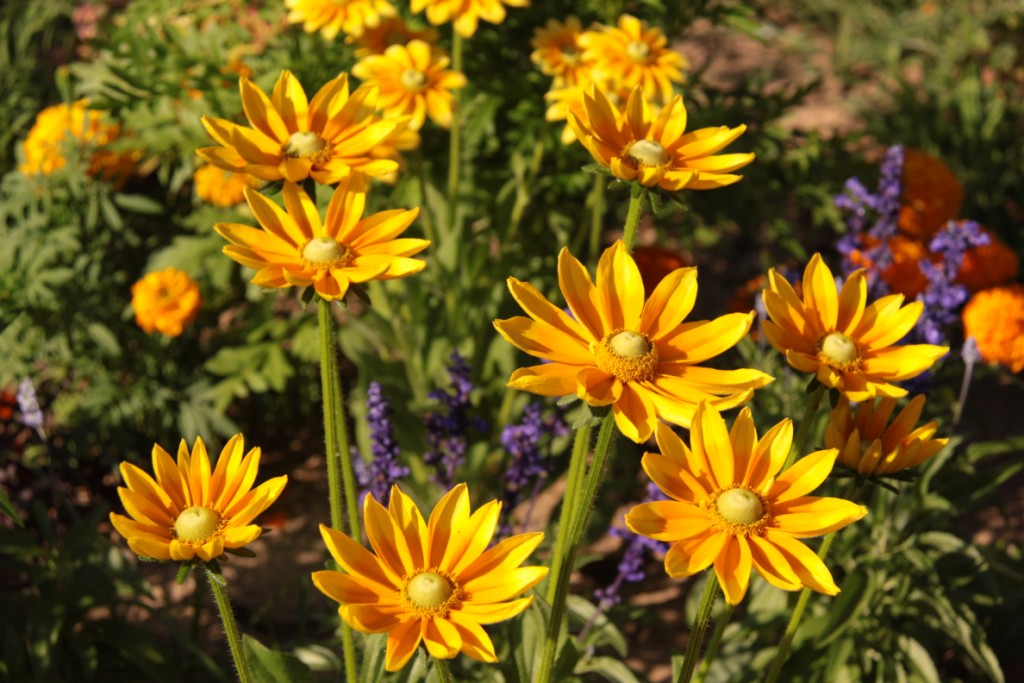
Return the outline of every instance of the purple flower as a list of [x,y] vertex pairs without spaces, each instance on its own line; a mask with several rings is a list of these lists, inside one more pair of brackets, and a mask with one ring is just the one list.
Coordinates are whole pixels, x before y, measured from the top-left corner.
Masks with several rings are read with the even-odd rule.
[[377,382],[371,382],[367,391],[367,417],[370,427],[372,460],[367,462],[358,457],[356,449],[352,449],[358,483],[364,489],[363,496],[370,492],[381,505],[387,505],[392,485],[409,474],[409,468],[399,465],[399,449],[394,437],[393,427],[390,419],[391,411],[389,403],[383,394],[381,385]]
[[464,358],[454,351],[451,356],[451,364],[448,369],[450,381],[449,390],[438,390],[430,393],[429,397],[441,404],[441,410],[428,412],[424,418],[429,448],[424,455],[424,463],[438,468],[435,479],[443,488],[450,489],[455,480],[455,471],[463,463],[468,444],[469,430],[484,431],[488,428],[487,422],[470,414],[472,407],[470,396],[474,386],[471,379],[471,370]]
[[[503,506],[508,515],[522,501],[528,491],[532,491],[531,500],[535,499],[544,480],[548,477],[552,466],[550,458],[545,456],[543,446],[553,438],[567,435],[569,430],[560,413],[553,413],[545,417],[540,403],[530,403],[525,407],[522,421],[518,424],[508,425],[502,431],[501,442],[509,457],[509,463],[505,472],[505,486]],[[506,522],[499,531],[499,535],[506,536],[512,533],[511,523]],[[525,515],[521,523],[525,525],[529,519],[532,508]]]

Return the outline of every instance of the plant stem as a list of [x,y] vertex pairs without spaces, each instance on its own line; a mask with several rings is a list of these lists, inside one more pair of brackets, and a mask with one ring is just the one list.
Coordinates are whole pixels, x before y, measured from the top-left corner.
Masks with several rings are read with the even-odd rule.
[[634,182],[631,187],[631,195],[624,230],[623,240],[625,244],[627,251],[631,253],[635,239],[644,200],[646,196],[647,189],[642,184]]
[[[461,91],[457,89],[452,92],[452,122],[450,130],[448,181],[448,221],[447,232],[451,232],[455,223],[457,212],[458,189],[460,174],[460,167]],[[451,65],[453,71],[462,72],[463,52],[463,38],[458,32],[453,30]]]
[[454,678],[451,673],[447,660],[434,657],[434,668],[438,675],[438,678],[441,683],[454,683]]
[[601,174],[595,174],[591,197],[592,197],[591,220],[589,239],[589,254],[592,261],[597,261],[603,222],[605,189],[609,178]]
[[586,472],[582,489],[571,501],[567,500],[563,508],[561,524],[565,524],[568,515],[568,535],[560,556],[553,558],[553,576],[549,589],[549,596],[554,586],[550,618],[546,634],[544,656],[540,673],[536,680],[540,683],[550,683],[568,591],[568,586],[575,558],[609,452],[614,429],[614,416],[610,410],[602,422],[590,467]]
[[215,599],[229,646],[236,668],[240,683],[251,683],[252,679],[242,648],[241,639],[235,619],[232,611],[223,576],[213,571],[207,563],[202,563]]
[[701,666],[696,675],[696,683],[702,683],[706,676],[710,668],[711,663],[717,655],[724,632],[731,619],[734,607],[726,602],[722,613],[719,617],[706,650]]
[[683,664],[675,683],[689,683],[693,674],[713,608],[715,600],[719,587],[717,577],[712,570],[708,570],[705,588],[692,626],[684,656]]
[[417,148],[414,156],[418,181],[420,197],[420,217],[425,236],[435,248],[439,246],[433,220],[433,215],[429,205],[427,189],[428,183],[425,165],[423,159],[422,148]]
[[566,543],[571,526],[570,521],[570,516],[575,508],[575,500],[582,482],[582,474],[585,470],[585,466],[590,444],[592,425],[588,424],[579,428],[576,433],[568,470],[566,488],[562,501],[561,518],[557,527],[554,553],[552,557],[551,573],[549,577],[546,598],[549,604],[553,603],[561,571],[561,565]]
[[818,382],[810,396],[804,415],[798,426],[791,450],[783,469],[788,468],[794,461],[802,456],[811,427],[812,427],[822,399],[827,390],[826,385]]

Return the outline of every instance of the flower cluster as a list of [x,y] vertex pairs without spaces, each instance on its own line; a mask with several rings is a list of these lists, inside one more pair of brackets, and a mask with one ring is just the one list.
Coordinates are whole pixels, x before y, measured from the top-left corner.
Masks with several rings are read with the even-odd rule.
[[168,268],[163,270],[147,274],[133,285],[131,305],[135,313],[137,323],[142,330],[149,334],[157,332],[169,337],[176,337],[182,334],[184,327],[195,319],[202,304],[202,299],[198,285],[188,274],[175,268]]
[[246,188],[256,189],[261,184],[259,180],[243,172],[230,171],[214,165],[204,165],[196,170],[193,175],[193,182],[196,195],[201,199],[215,206],[224,207],[229,207],[237,205],[245,199],[244,192]]
[[471,377],[471,369],[467,361],[455,350],[450,357],[451,363],[447,369],[450,380],[449,390],[437,390],[430,393],[430,398],[441,403],[441,410],[428,412],[424,418],[429,448],[423,457],[425,463],[437,468],[435,479],[445,488],[450,488],[455,480],[455,472],[463,462],[468,445],[469,430],[482,431],[488,427],[485,421],[471,415],[472,408],[471,395],[474,388]]
[[975,294],[964,308],[962,315],[965,336],[976,340],[978,351],[985,362],[1002,364],[1014,372],[1024,371],[1024,284],[1017,283],[983,290]]
[[411,468],[399,465],[399,450],[390,418],[391,409],[379,382],[374,381],[369,384],[367,391],[367,418],[371,433],[371,449],[372,459],[369,463],[356,457],[355,469],[360,486],[364,488],[364,496],[369,494],[382,503],[387,504],[392,486],[409,474]]
[[[568,434],[568,427],[558,412],[544,417],[542,404],[531,402],[525,407],[522,421],[518,424],[511,424],[504,427],[501,434],[501,442],[509,461],[504,474],[505,483],[504,502],[509,513],[523,501],[525,495],[529,495],[532,502],[551,470],[552,462],[542,451],[545,441]],[[511,534],[511,524],[507,522],[498,532],[503,535]],[[530,516],[529,510],[519,522],[522,527],[528,524]]]

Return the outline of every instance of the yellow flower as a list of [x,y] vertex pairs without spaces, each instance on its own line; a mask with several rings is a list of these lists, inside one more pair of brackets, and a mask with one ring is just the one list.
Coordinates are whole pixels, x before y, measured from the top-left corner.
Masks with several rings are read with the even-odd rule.
[[384,55],[372,55],[357,63],[352,70],[352,74],[363,80],[366,85],[378,86],[380,93],[377,106],[386,116],[401,115],[411,115],[410,128],[416,130],[422,129],[427,113],[438,126],[449,128],[452,122],[452,90],[466,87],[466,79],[463,74],[448,69],[450,59],[439,50],[433,50],[429,44],[420,40],[414,40],[407,45],[393,45],[387,49]]
[[564,24],[555,19],[548,19],[544,27],[536,27],[531,44],[535,48],[531,55],[531,59],[544,74],[554,78],[553,89],[582,85],[589,80],[588,74],[593,63],[583,58],[583,51],[578,39],[582,34],[582,25],[576,16],[568,16]]
[[285,6],[290,10],[287,16],[288,22],[293,24],[302,23],[305,33],[321,32],[324,39],[333,40],[341,31],[355,36],[361,35],[364,30],[376,28],[384,17],[394,17],[395,10],[388,0],[285,0]]
[[415,219],[420,210],[388,210],[363,218],[366,199],[366,182],[361,174],[352,174],[340,183],[334,192],[323,222],[313,201],[299,186],[286,182],[283,191],[285,210],[263,195],[247,189],[245,193],[249,206],[263,229],[259,230],[241,224],[221,223],[214,226],[215,230],[231,243],[222,250],[234,260],[258,271],[251,283],[264,287],[277,288],[313,286],[320,296],[328,300],[343,299],[351,283],[400,278],[419,272],[425,266],[424,262],[410,257],[426,248],[430,242],[421,239],[397,238]]
[[438,33],[434,28],[415,29],[411,27],[399,16],[385,18],[375,27],[366,29],[360,36],[347,38],[345,42],[354,42],[356,46],[354,53],[357,58],[361,59],[371,55],[382,55],[391,45],[406,45],[414,40],[422,40],[431,44],[437,43]]
[[864,270],[855,271],[837,293],[836,279],[819,254],[815,254],[805,269],[802,284],[803,300],[799,297],[787,280],[773,269],[769,273],[769,287],[762,293],[769,319],[764,322],[763,328],[770,343],[785,356],[791,366],[802,372],[815,372],[820,383],[839,390],[852,401],[862,401],[879,396],[898,398],[906,395],[907,391],[890,383],[916,377],[935,363],[949,348],[926,344],[895,346],[913,328],[923,311],[923,303],[915,301],[901,308],[905,296],[898,294],[886,296],[868,305]]
[[839,465],[863,475],[886,475],[913,467],[930,459],[947,444],[948,439],[933,439],[938,424],[934,421],[915,428],[925,403],[925,395],[918,395],[889,423],[896,404],[895,399],[887,398],[860,403],[853,412],[848,400],[843,396],[830,415],[825,434],[825,446],[839,450]]
[[27,175],[49,175],[66,166],[70,146],[76,146],[87,155],[89,175],[107,180],[124,179],[133,174],[139,155],[138,151],[117,152],[102,148],[120,137],[120,126],[105,121],[101,112],[88,109],[88,101],[83,99],[70,104],[60,104],[45,108],[38,115],[23,144],[24,161],[19,167],[20,172]]
[[755,369],[721,370],[696,365],[728,350],[747,334],[755,313],[726,315],[710,321],[682,322],[695,305],[697,269],[680,267],[663,279],[647,300],[639,269],[620,239],[603,253],[598,264],[596,287],[585,267],[564,248],[559,255],[558,271],[560,288],[572,313],[571,317],[545,299],[533,286],[509,277],[509,291],[529,316],[495,321],[494,326],[507,341],[529,354],[549,362],[516,370],[509,381],[509,387],[547,396],[576,395],[592,406],[612,406],[617,427],[625,436],[639,443],[649,439],[659,419],[688,427],[698,403],[704,399],[725,410],[750,400],[754,390],[772,382],[773,378]]
[[601,25],[596,29],[584,32],[578,40],[584,50],[583,59],[593,63],[596,80],[609,80],[628,90],[642,85],[644,96],[649,100],[670,101],[673,93],[672,83],[682,83],[684,79],[682,71],[689,65],[683,55],[671,49],[663,32],[657,27],[648,27],[647,23],[627,14],[619,17],[618,28]]
[[1024,369],[1024,284],[1012,284],[983,290],[974,294],[962,312],[965,337],[975,337],[981,358],[987,362],[1004,365],[1016,373]]
[[160,271],[149,273],[132,286],[132,307],[135,313],[137,325],[148,334],[158,332],[170,337],[176,337],[182,333],[184,326],[192,322],[197,315],[202,302],[198,284],[186,273],[173,267]]
[[743,176],[730,174],[754,160],[754,153],[714,155],[739,137],[747,126],[707,128],[685,133],[687,114],[680,95],[674,98],[654,117],[639,85],[633,88],[623,112],[618,111],[606,95],[595,84],[583,98],[583,115],[578,115],[570,108],[568,118],[578,138],[600,164],[609,168],[615,177],[628,181],[634,180],[648,187],[656,185],[670,191],[685,189],[701,190],[714,189],[738,182]]
[[259,180],[245,173],[239,173],[228,171],[214,165],[205,165],[194,172],[193,179],[195,190],[198,197],[216,206],[225,207],[233,206],[243,201],[245,188],[258,188]]
[[426,522],[411,499],[396,486],[392,488],[389,508],[384,508],[369,494],[364,501],[364,523],[374,554],[344,534],[321,525],[321,532],[329,551],[343,571],[320,571],[312,574],[315,585],[330,598],[340,603],[339,614],[356,631],[387,634],[386,669],[393,672],[403,668],[423,640],[431,656],[450,660],[460,652],[481,662],[497,662],[493,644],[481,625],[505,621],[530,606],[533,596],[511,600],[536,586],[549,571],[544,567],[519,567],[541,542],[544,533],[528,533],[506,538],[488,549],[497,525],[501,503],[493,500],[471,514],[467,485],[459,484],[441,499]]
[[185,440],[178,445],[177,462],[157,444],[152,448],[152,460],[156,480],[141,469],[127,462],[121,464],[121,472],[127,486],[118,489],[121,500],[130,518],[111,512],[110,518],[113,525],[138,555],[159,560],[187,561],[197,556],[204,561],[210,561],[225,553],[225,549],[241,548],[261,536],[261,526],[250,523],[280,496],[287,481],[287,476],[276,477],[253,489],[260,460],[260,448],[253,448],[243,457],[244,443],[242,435],[235,435],[224,447],[213,470],[203,441],[197,437],[190,456]]
[[815,553],[797,539],[824,535],[865,517],[867,508],[843,499],[806,495],[818,487],[831,471],[838,452],[834,449],[812,452],[781,473],[792,443],[792,423],[785,419],[758,439],[749,408],[742,409],[730,432],[718,412],[703,402],[694,417],[690,449],[666,425],[659,425],[656,438],[662,454],[645,453],[642,468],[671,500],[646,503],[635,507],[626,515],[626,525],[637,534],[672,544],[664,559],[666,572],[673,578],[691,576],[712,564],[727,601],[736,606],[746,594],[752,567],[773,586],[792,591],[804,586],[832,596],[839,592],[829,571]]
[[479,20],[482,19],[490,23],[499,24],[504,21],[506,14],[505,5],[512,7],[525,7],[529,5],[529,0],[411,0],[411,11],[416,14],[426,8],[427,17],[431,24],[437,25],[454,20],[454,30],[464,37],[470,37],[476,32]]
[[253,127],[247,128],[219,118],[203,117],[202,122],[207,132],[221,146],[198,149],[198,155],[209,163],[231,171],[244,172],[266,181],[286,180],[297,183],[309,177],[322,184],[335,184],[354,170],[373,177],[397,171],[397,163],[391,160],[373,159],[374,147],[386,143],[404,128],[408,119],[382,120],[374,114],[379,90],[371,86],[360,87],[349,96],[348,74],[342,74],[325,85],[309,103],[302,87],[288,70],[282,72],[270,98],[247,78],[239,79],[241,97],[246,116]]

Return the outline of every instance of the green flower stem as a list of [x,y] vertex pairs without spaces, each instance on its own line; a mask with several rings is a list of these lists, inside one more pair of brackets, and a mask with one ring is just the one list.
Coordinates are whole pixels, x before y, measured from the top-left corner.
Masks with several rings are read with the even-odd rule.
[[787,468],[797,459],[803,456],[803,452],[821,402],[827,390],[826,385],[818,382],[811,394],[803,417],[798,426],[791,450],[783,469]]
[[[457,209],[458,189],[460,172],[461,91],[457,89],[452,92],[452,121],[450,130],[449,149],[448,188],[447,198],[448,202],[448,232],[450,232],[455,224]],[[453,30],[451,63],[453,71],[462,72],[463,54],[463,38],[458,32]]]
[[646,196],[647,188],[635,181],[631,186],[631,195],[624,230],[623,240],[625,244],[627,251],[631,253],[635,239],[644,200]]
[[589,237],[589,254],[593,262],[597,260],[599,253],[601,232],[603,227],[605,190],[609,178],[602,174],[595,174],[591,198],[592,203],[591,210],[591,221]]
[[415,152],[414,157],[419,188],[420,198],[420,217],[425,237],[433,246],[438,247],[438,240],[433,221],[433,215],[430,209],[427,192],[428,182],[425,165],[423,159],[422,149],[418,147]]
[[690,633],[685,653],[682,667],[676,679],[676,683],[689,683],[695,670],[697,661],[714,605],[719,586],[717,578],[713,571],[709,569],[704,590]]
[[531,191],[535,184],[536,178],[540,171],[544,154],[544,140],[540,136],[535,143],[532,152],[530,162],[523,176],[521,183],[517,186],[516,195],[510,215],[509,225],[505,239],[505,243],[512,244],[516,238],[527,207],[532,197]]
[[589,451],[592,426],[588,424],[576,430],[573,448],[568,469],[566,489],[562,501],[562,517],[557,527],[554,554],[552,558],[551,571],[548,582],[546,599],[549,604],[553,603],[561,571],[566,542],[571,528],[570,516],[575,508],[575,500],[581,485],[587,457]]
[[207,563],[203,563],[204,570],[215,599],[229,646],[235,665],[240,683],[249,683],[253,680],[243,653],[240,634],[233,613],[222,574],[213,571]]
[[609,452],[614,429],[614,416],[610,410],[602,422],[590,467],[586,472],[582,490],[564,504],[561,525],[566,523],[568,514],[568,537],[560,555],[553,558],[553,575],[548,594],[554,589],[550,618],[545,638],[544,656],[539,676],[535,680],[539,683],[550,683],[566,602],[571,571]]
[[711,664],[717,655],[724,632],[731,619],[734,607],[726,602],[725,607],[719,617],[701,663],[701,667],[697,672],[695,682],[702,683],[707,675]]
[[434,666],[438,679],[442,683],[454,683],[454,678],[451,673],[447,660],[434,657]]

